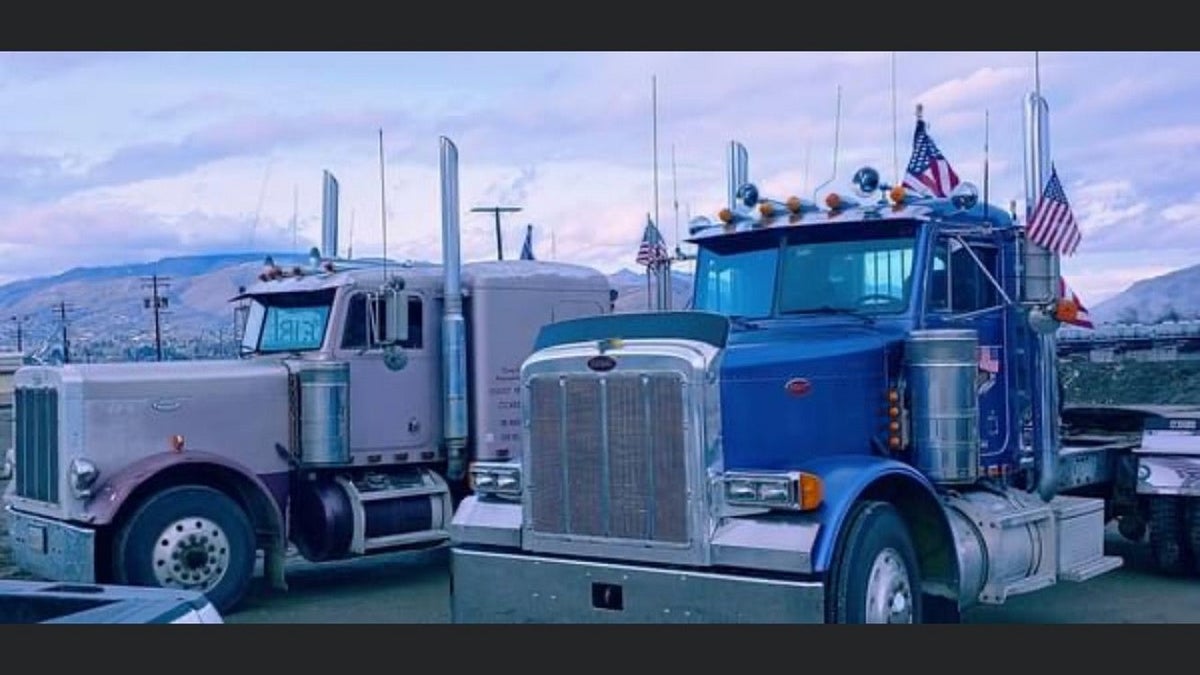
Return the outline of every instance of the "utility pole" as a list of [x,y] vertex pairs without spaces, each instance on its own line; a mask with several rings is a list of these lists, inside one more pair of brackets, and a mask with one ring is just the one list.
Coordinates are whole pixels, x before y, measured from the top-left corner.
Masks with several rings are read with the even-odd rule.
[[478,207],[471,209],[472,212],[493,213],[495,218],[495,231],[498,260],[503,260],[503,250],[500,213],[514,213],[523,210],[519,207],[499,206],[491,206],[489,207]]
[[70,356],[68,335],[67,312],[73,308],[69,307],[65,301],[60,301],[56,307],[59,317],[61,329],[61,336],[63,352],[63,363],[70,363]]
[[143,285],[151,290],[151,295],[145,298],[143,302],[144,308],[153,310],[155,339],[156,359],[161,362],[163,358],[161,336],[161,314],[168,306],[168,299],[160,293],[168,287],[168,278],[155,274],[143,279]]
[[18,353],[24,353],[23,346],[23,334],[24,336],[23,326],[24,322],[28,321],[30,317],[27,315],[14,315],[9,318],[16,324],[16,345]]

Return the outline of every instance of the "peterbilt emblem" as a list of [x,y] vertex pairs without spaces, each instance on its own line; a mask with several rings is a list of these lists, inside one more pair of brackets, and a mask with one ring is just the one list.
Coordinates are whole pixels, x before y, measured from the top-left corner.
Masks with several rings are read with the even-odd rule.
[[593,371],[604,372],[612,370],[616,365],[616,361],[612,357],[602,354],[590,358],[587,362],[587,367]]
[[811,382],[804,378],[792,378],[785,383],[785,389],[790,395],[799,397],[806,395],[811,392],[812,386]]
[[173,412],[179,409],[182,405],[182,401],[178,399],[159,399],[151,403],[151,408],[158,412]]

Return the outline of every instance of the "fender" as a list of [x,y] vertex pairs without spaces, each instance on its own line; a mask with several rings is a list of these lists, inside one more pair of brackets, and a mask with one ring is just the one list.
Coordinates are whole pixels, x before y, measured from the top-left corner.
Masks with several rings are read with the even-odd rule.
[[189,450],[185,452],[164,452],[151,455],[125,467],[102,483],[95,495],[87,504],[88,514],[84,517],[91,525],[98,526],[110,524],[131,495],[143,484],[166,471],[183,466],[200,467],[219,467],[222,471],[230,472],[245,480],[259,495],[251,495],[254,513],[249,514],[254,518],[265,516],[274,532],[282,539],[284,534],[281,504],[287,501],[287,472],[279,474],[284,479],[270,481],[281,484],[273,491],[262,478],[241,464],[227,457],[204,451]]
[[[934,487],[924,475],[909,465],[893,459],[867,455],[843,455],[823,458],[807,463],[799,469],[819,476],[824,486],[824,504],[813,514],[819,519],[821,526],[813,547],[812,556],[813,572],[827,572],[832,564],[833,552],[852,505],[873,489],[890,483],[902,485],[910,494],[919,495],[920,501],[937,507],[926,510],[936,513],[935,521],[936,533],[945,542],[953,542],[950,526]],[[944,564],[954,565],[945,572],[955,572],[957,565],[951,546]]]

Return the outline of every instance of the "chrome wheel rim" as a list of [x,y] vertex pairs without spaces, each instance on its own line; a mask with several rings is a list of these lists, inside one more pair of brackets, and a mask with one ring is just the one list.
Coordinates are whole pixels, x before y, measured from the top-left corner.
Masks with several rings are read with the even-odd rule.
[[200,517],[189,517],[177,520],[166,527],[155,541],[152,562],[155,577],[160,585],[164,587],[206,591],[212,589],[223,577],[229,567],[230,547],[226,534],[214,521]]
[[865,619],[867,623],[913,623],[913,595],[908,570],[903,560],[897,551],[891,548],[885,548],[878,553],[873,562],[867,580]]

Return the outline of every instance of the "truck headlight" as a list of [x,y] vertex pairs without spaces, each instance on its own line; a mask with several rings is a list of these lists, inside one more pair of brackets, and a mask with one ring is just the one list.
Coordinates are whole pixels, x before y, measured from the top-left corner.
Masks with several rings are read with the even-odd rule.
[[85,498],[91,496],[93,488],[100,474],[99,468],[92,461],[82,458],[76,458],[71,461],[68,471],[70,487],[77,498]]
[[818,476],[802,472],[788,472],[784,473],[727,473],[722,478],[725,502],[731,505],[791,510],[812,510],[817,508],[823,500],[823,485]]
[[471,465],[469,473],[470,486],[473,491],[479,494],[509,497],[517,497],[521,495],[522,485],[520,465],[515,463],[505,462],[478,462]]
[[3,462],[0,465],[0,480],[9,480],[14,477],[15,469],[15,452],[14,448],[10,448],[5,451]]

